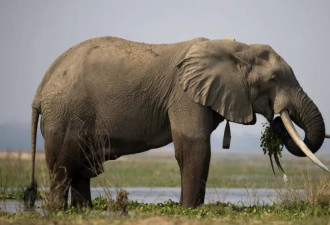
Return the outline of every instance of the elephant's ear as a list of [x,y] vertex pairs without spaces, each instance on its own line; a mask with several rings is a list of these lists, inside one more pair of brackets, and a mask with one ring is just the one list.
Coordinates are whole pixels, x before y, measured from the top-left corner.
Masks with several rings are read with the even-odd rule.
[[195,43],[188,51],[185,57],[178,65],[180,69],[180,83],[184,90],[192,100],[202,105],[210,107],[226,119],[237,123],[248,124],[252,122],[254,118],[252,107],[248,95],[248,91],[244,79],[245,74],[243,68],[245,63],[234,54],[240,51],[248,45],[230,40],[213,40]]

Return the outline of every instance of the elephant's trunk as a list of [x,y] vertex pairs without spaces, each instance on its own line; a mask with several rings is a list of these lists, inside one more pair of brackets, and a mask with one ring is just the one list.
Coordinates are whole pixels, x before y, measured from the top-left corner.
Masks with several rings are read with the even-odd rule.
[[[295,115],[290,115],[291,119],[301,128],[305,131],[305,137],[304,142],[310,150],[314,153],[320,148],[323,143],[325,136],[325,127],[323,119],[321,114],[317,107],[309,97],[300,89],[292,96],[292,101],[295,101],[295,106],[296,112],[292,113]],[[291,136],[287,132],[280,117],[274,119],[273,125],[275,130],[280,136],[284,144],[290,153],[296,156],[305,157],[306,155],[297,145],[293,140]]]
[[292,138],[296,145],[299,146],[299,147],[303,153],[307,156],[317,165],[321,168],[328,172],[330,172],[330,170],[316,157],[301,139],[298,134],[292,122],[288,112],[287,110],[284,110],[280,113],[285,127],[287,131]]

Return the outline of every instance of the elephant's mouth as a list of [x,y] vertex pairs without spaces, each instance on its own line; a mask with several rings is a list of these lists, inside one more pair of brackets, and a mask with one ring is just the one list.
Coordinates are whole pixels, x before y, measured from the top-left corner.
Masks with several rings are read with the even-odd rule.
[[271,125],[274,117],[274,110],[272,110],[274,107],[274,105],[271,99],[269,99],[270,112],[266,117],[266,118]]
[[[274,116],[274,112],[273,107],[274,109],[273,101],[265,95],[262,95],[253,102],[253,112],[264,116],[270,124],[272,123]],[[256,121],[252,120],[254,121],[248,124],[255,124]]]
[[[272,122],[273,127],[277,133],[282,133],[282,135],[286,135],[290,135],[292,139],[302,152],[308,157],[317,165],[323,169],[329,172],[330,172],[328,168],[319,160],[307,146],[304,141],[300,138],[293,124],[288,111],[284,110],[280,112],[280,114],[281,118],[277,117]],[[287,131],[283,134],[283,130]]]

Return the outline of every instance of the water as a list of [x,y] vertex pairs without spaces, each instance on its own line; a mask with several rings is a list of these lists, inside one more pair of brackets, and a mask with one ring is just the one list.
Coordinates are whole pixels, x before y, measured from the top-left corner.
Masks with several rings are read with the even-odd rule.
[[[213,203],[218,201],[222,202],[226,202],[232,203],[238,205],[250,206],[251,205],[267,205],[271,204],[275,202],[277,197],[277,191],[272,189],[254,189],[232,188],[225,189],[223,188],[207,188],[206,192],[205,201],[207,203]],[[129,192],[128,196],[129,200],[137,201],[143,203],[161,203],[165,201],[171,200],[175,202],[179,202],[181,189],[179,188],[155,188],[137,187],[132,188],[123,188]],[[24,212],[24,205],[23,201],[19,200],[0,200],[0,210],[11,213]],[[101,195],[108,198],[109,197],[115,198],[117,193],[121,189],[117,188],[91,188],[92,199]],[[41,212],[40,205],[41,207],[43,201],[40,200],[36,201],[37,211]]]

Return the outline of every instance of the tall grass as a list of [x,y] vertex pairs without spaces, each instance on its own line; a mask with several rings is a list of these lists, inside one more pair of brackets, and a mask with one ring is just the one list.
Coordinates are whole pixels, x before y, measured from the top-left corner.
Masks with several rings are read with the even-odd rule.
[[298,177],[299,182],[296,182],[297,179],[293,180],[294,179],[290,179],[283,188],[277,187],[278,199],[280,204],[289,205],[304,203],[312,205],[317,205],[323,207],[330,207],[330,175],[324,172],[320,172],[320,174],[316,176],[314,174],[312,177],[310,171],[306,172],[308,173],[300,174],[299,179]]
[[[174,157],[171,153],[162,155],[155,151],[150,154],[139,154],[132,156],[125,156],[114,161],[108,161],[103,164],[104,168],[104,172],[97,177],[92,179],[91,184],[94,187],[180,187],[180,174],[178,165]],[[231,157],[230,154],[223,156],[218,156],[214,155],[211,160],[210,170],[207,187],[238,188],[277,188],[276,181],[272,173],[267,156],[263,156],[261,152],[259,156],[247,158],[241,157]],[[17,154],[9,154],[4,157],[0,157],[0,187],[11,187],[16,188],[25,187],[29,182],[29,176],[31,169],[30,157],[26,157],[19,153]],[[287,159],[283,157],[282,163],[286,172],[292,183],[297,186],[302,187],[308,181],[312,184],[324,179],[318,175],[324,173],[316,167],[311,167],[312,164],[307,160],[303,159]],[[49,176],[44,157],[37,157],[36,162],[36,177],[38,181],[39,187],[49,187]],[[329,164],[330,160],[327,158],[323,160],[325,164]],[[306,176],[302,180],[301,176]]]

